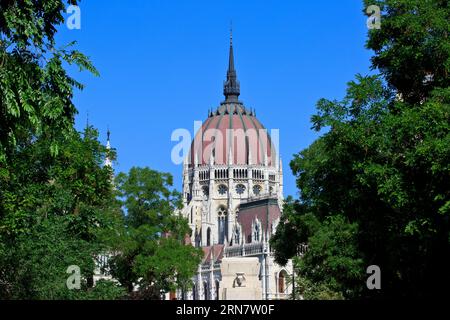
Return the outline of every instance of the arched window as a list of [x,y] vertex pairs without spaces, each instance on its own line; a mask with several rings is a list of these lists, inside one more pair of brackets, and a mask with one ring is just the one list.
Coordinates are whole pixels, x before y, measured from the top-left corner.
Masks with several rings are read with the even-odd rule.
[[193,284],[192,291],[192,298],[193,300],[197,300],[197,289],[195,284]]
[[227,211],[226,207],[222,206],[221,205],[218,209],[217,213],[218,219],[218,234],[219,244],[224,244],[225,238],[227,238],[228,234],[227,212]]
[[209,194],[209,188],[208,186],[204,186],[203,185],[202,190],[203,197],[207,198]]
[[208,226],[207,233],[207,246],[210,246],[211,244],[211,230]]
[[234,245],[238,245],[240,242],[240,228],[237,224],[234,231],[233,239],[233,243]]
[[204,300],[209,300],[209,297],[208,286],[207,282],[205,282],[203,283],[204,295]]
[[253,233],[252,240],[255,242],[259,242],[261,239],[262,232],[261,225],[260,221],[257,219],[252,223],[252,227]]
[[220,290],[219,291],[220,287],[219,289],[220,284],[218,280],[216,280],[215,283],[216,299],[217,300],[219,300]]
[[281,270],[279,273],[278,280],[278,292],[281,293],[285,293],[286,289],[286,279],[287,274],[285,270]]

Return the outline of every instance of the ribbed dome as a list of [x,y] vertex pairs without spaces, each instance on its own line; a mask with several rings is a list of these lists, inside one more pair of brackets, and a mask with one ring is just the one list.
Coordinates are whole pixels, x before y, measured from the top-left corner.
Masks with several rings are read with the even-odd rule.
[[215,112],[211,112],[207,120],[203,123],[202,127],[196,135],[191,147],[191,164],[196,164],[203,165],[210,164],[212,160],[216,165],[224,165],[228,164],[239,165],[249,165],[247,164],[274,166],[276,157],[274,148],[271,141],[270,136],[267,131],[255,116],[254,112],[245,108],[240,102],[232,103],[224,102]]
[[190,154],[190,165],[205,165],[209,164],[222,165],[255,165],[276,166],[276,158],[275,151],[267,131],[257,119],[254,112],[245,108],[243,104],[239,101],[240,89],[240,84],[237,78],[237,73],[235,69],[232,36],[230,38],[230,47],[227,76],[224,86],[225,101],[214,112],[210,112],[208,118],[203,124],[201,129],[197,132],[191,147]]

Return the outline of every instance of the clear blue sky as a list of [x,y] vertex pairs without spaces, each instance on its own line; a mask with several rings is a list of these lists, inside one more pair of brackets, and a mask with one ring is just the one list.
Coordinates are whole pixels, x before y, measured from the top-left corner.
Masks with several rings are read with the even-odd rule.
[[170,141],[173,129],[186,128],[193,131],[193,121],[206,119],[208,108],[216,107],[223,100],[222,86],[227,66],[230,20],[233,21],[236,66],[241,86],[241,100],[249,107],[256,108],[259,120],[268,128],[279,128],[281,155],[284,163],[285,195],[297,195],[295,180],[288,165],[294,154],[307,147],[318,135],[311,130],[310,116],[315,113],[315,104],[319,98],[340,99],[345,93],[346,84],[358,73],[369,74],[369,60],[372,53],[364,48],[367,32],[362,0],[329,1],[325,0],[308,1],[204,0],[179,1],[165,0],[96,1],[84,0],[81,4],[81,30],[68,30],[65,26],[61,27],[57,39],[60,45],[77,39],[79,49],[91,58],[101,74],[99,78],[83,73],[70,73],[86,85],[85,91],[76,91],[75,102],[78,109],[77,127],[80,131],[85,125],[88,111],[90,123],[100,130],[102,142],[106,139],[107,125],[112,131],[112,145],[118,150],[118,161],[115,165],[116,172],[126,171],[133,166],[148,166],[156,170],[173,173],[176,187],[180,191],[182,166],[171,163],[171,150],[175,143]]

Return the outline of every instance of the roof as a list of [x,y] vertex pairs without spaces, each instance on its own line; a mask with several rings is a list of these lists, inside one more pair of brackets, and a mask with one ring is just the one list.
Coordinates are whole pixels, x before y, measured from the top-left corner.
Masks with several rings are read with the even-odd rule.
[[188,159],[189,165],[209,165],[213,159],[215,165],[224,165],[228,164],[241,165],[245,165],[249,164],[275,166],[276,162],[276,157],[274,148],[272,144],[270,136],[267,131],[257,118],[254,110],[247,109],[238,99],[240,92],[240,85],[237,79],[237,73],[235,69],[232,40],[232,36],[230,39],[230,49],[227,76],[224,86],[225,101],[214,111],[208,111],[208,117],[204,122],[200,130],[196,133]]
[[271,234],[273,230],[271,229],[273,222],[280,218],[281,214],[277,199],[273,197],[268,197],[256,200],[243,203],[241,203],[237,219],[242,228],[243,235],[245,240],[247,241],[247,237],[252,234],[252,224],[255,220],[257,218],[261,223],[263,234],[266,234],[267,231]]
[[268,132],[255,116],[253,111],[248,110],[241,104],[227,103],[220,106],[203,124],[201,128],[197,133],[192,144],[191,149],[190,164],[206,165],[210,163],[212,154],[215,165],[223,165],[230,164],[230,151],[232,155],[231,162],[235,165],[245,165],[250,164],[274,166],[276,162],[275,159],[276,155]]
[[204,253],[204,259],[203,257],[202,263],[210,263],[212,258],[212,253],[214,257],[214,262],[223,260],[222,259],[224,250],[224,245],[222,244],[215,244],[217,245],[202,247],[202,249]]

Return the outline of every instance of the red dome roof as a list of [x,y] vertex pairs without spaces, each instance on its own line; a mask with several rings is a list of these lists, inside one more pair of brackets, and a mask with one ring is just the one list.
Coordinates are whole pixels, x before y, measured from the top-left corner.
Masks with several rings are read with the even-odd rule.
[[[275,166],[276,152],[273,146],[269,135],[267,131],[255,116],[254,112],[248,110],[239,102],[235,103],[224,103],[213,113],[211,113],[207,120],[203,123],[202,127],[196,134],[191,146],[190,161],[191,165],[196,163],[196,156],[199,165],[206,165],[210,163],[212,153],[214,158],[214,164],[219,165],[229,164],[230,159],[234,165],[242,165],[251,164]],[[232,160],[230,157],[230,149],[232,153]]]

